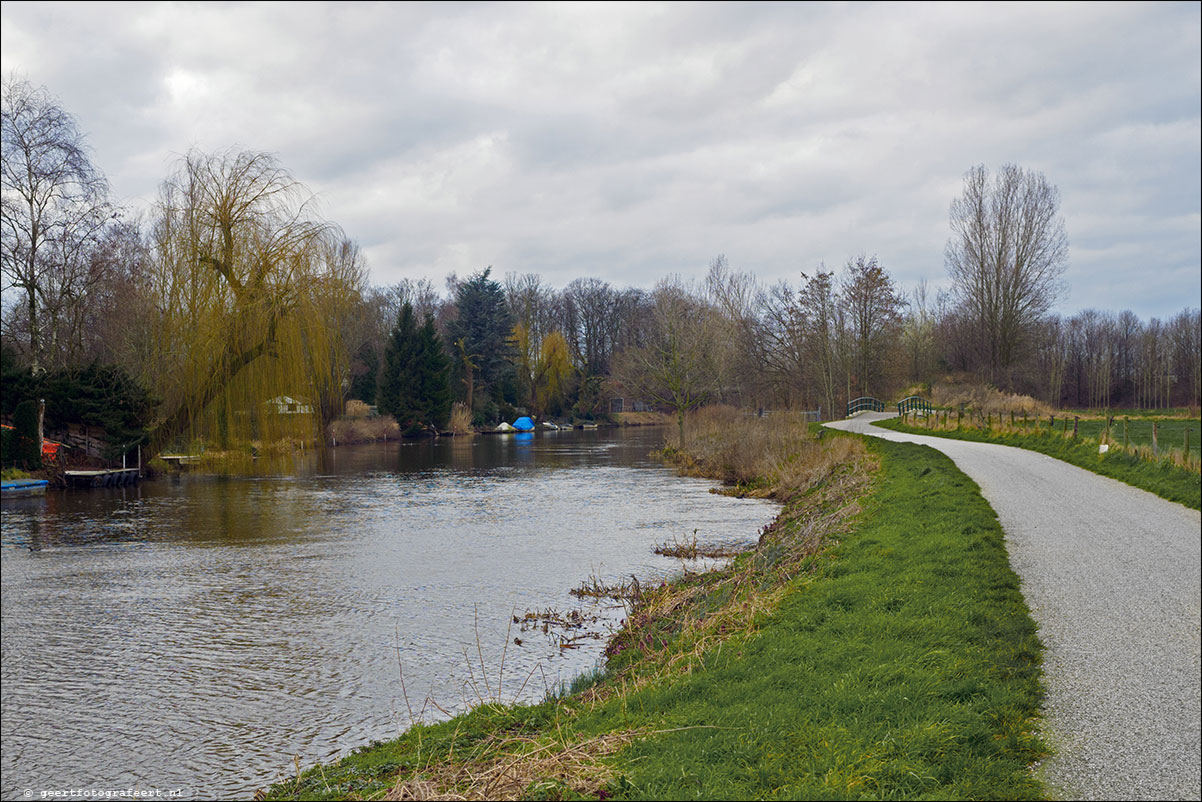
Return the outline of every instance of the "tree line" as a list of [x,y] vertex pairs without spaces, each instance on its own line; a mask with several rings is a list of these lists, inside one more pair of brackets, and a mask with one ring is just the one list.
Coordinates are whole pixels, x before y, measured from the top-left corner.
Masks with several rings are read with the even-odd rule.
[[[961,196],[952,201],[945,263],[953,287],[931,295],[925,285],[903,290],[876,256],[856,255],[836,270],[821,265],[769,286],[717,254],[701,282],[668,275],[650,289],[614,286],[598,277],[581,277],[558,289],[536,274],[482,269],[468,276],[371,285],[364,255],[351,236],[316,212],[311,193],[270,155],[245,151],[189,152],[163,182],[156,203],[140,217],[115,207],[76,123],[45,90],[12,79],[3,87],[3,268],[4,410],[67,375],[105,375],[109,386],[140,387],[141,438],[152,450],[198,438],[225,447],[247,440],[302,436],[338,416],[349,398],[376,404],[409,431],[444,428],[454,402],[482,426],[525,413],[543,417],[594,419],[635,403],[677,414],[714,401],[754,407],[821,409],[823,417],[839,417],[848,400],[865,394],[885,398],[956,372],[1062,407],[1199,406],[1199,311],[1189,308],[1169,320],[1141,321],[1133,312],[1086,311],[1068,318],[1055,314],[1069,249],[1056,191],[1043,175],[1007,164],[993,176],[982,166],[967,171]],[[308,417],[273,414],[284,398],[312,411]]]

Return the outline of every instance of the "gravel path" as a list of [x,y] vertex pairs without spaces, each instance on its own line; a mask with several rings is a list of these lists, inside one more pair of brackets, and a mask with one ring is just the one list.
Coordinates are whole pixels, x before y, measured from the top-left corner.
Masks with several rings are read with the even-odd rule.
[[826,425],[894,440],[927,444],[946,454],[979,485],[1004,527],[1010,558],[1045,645],[1046,733],[1059,752],[1045,764],[1045,778],[1054,791],[1069,799],[1199,799],[1202,795],[1200,615],[1200,534],[1202,522],[1199,512],[1036,452],[1004,446],[893,432],[869,425],[892,414],[865,413],[855,418]]

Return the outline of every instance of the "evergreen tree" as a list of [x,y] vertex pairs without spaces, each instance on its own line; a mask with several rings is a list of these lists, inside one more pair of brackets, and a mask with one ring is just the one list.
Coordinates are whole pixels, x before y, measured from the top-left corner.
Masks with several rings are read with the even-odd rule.
[[438,430],[445,429],[449,421],[453,397],[450,381],[450,361],[444,350],[442,341],[436,330],[433,317],[427,314],[423,325],[418,334],[420,403],[423,423],[434,426]]
[[404,433],[419,427],[419,389],[414,382],[419,345],[417,329],[411,304],[406,302],[401,309],[385,350],[383,367],[378,387],[377,404],[380,413],[393,416]]
[[27,470],[36,470],[42,467],[42,457],[41,442],[38,436],[38,415],[36,403],[31,400],[25,400],[16,405],[13,415],[13,431],[12,442],[14,463],[17,467]]
[[448,341],[452,344],[459,373],[463,379],[466,398],[477,410],[497,395],[507,371],[512,371],[510,357],[513,350],[510,337],[514,324],[501,285],[489,278],[491,268],[487,268],[457,286],[455,296],[458,315],[448,326]]

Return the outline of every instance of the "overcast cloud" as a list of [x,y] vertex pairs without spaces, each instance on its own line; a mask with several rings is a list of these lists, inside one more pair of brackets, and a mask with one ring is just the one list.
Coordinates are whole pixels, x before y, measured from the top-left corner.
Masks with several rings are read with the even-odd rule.
[[1060,190],[1072,252],[1066,313],[1093,306],[1161,317],[1200,303],[1200,4],[935,5],[565,4],[547,5],[2,3],[0,68],[47,87],[79,121],[122,204],[146,208],[181,152],[239,147],[269,151],[322,198],[323,213],[364,245],[376,284],[478,270],[538,272],[557,287],[583,275],[646,288],[668,273],[700,276],[717,253],[769,283],[873,253],[906,289],[924,278],[943,286],[948,207],[970,166],[1012,162],[1044,173]]

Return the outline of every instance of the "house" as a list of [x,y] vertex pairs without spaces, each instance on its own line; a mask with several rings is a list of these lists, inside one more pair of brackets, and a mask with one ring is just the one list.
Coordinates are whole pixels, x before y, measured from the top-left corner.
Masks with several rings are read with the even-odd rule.
[[298,400],[288,396],[281,395],[264,402],[264,405],[277,414],[286,415],[306,414],[309,415],[313,414],[313,409],[308,403],[302,400]]

